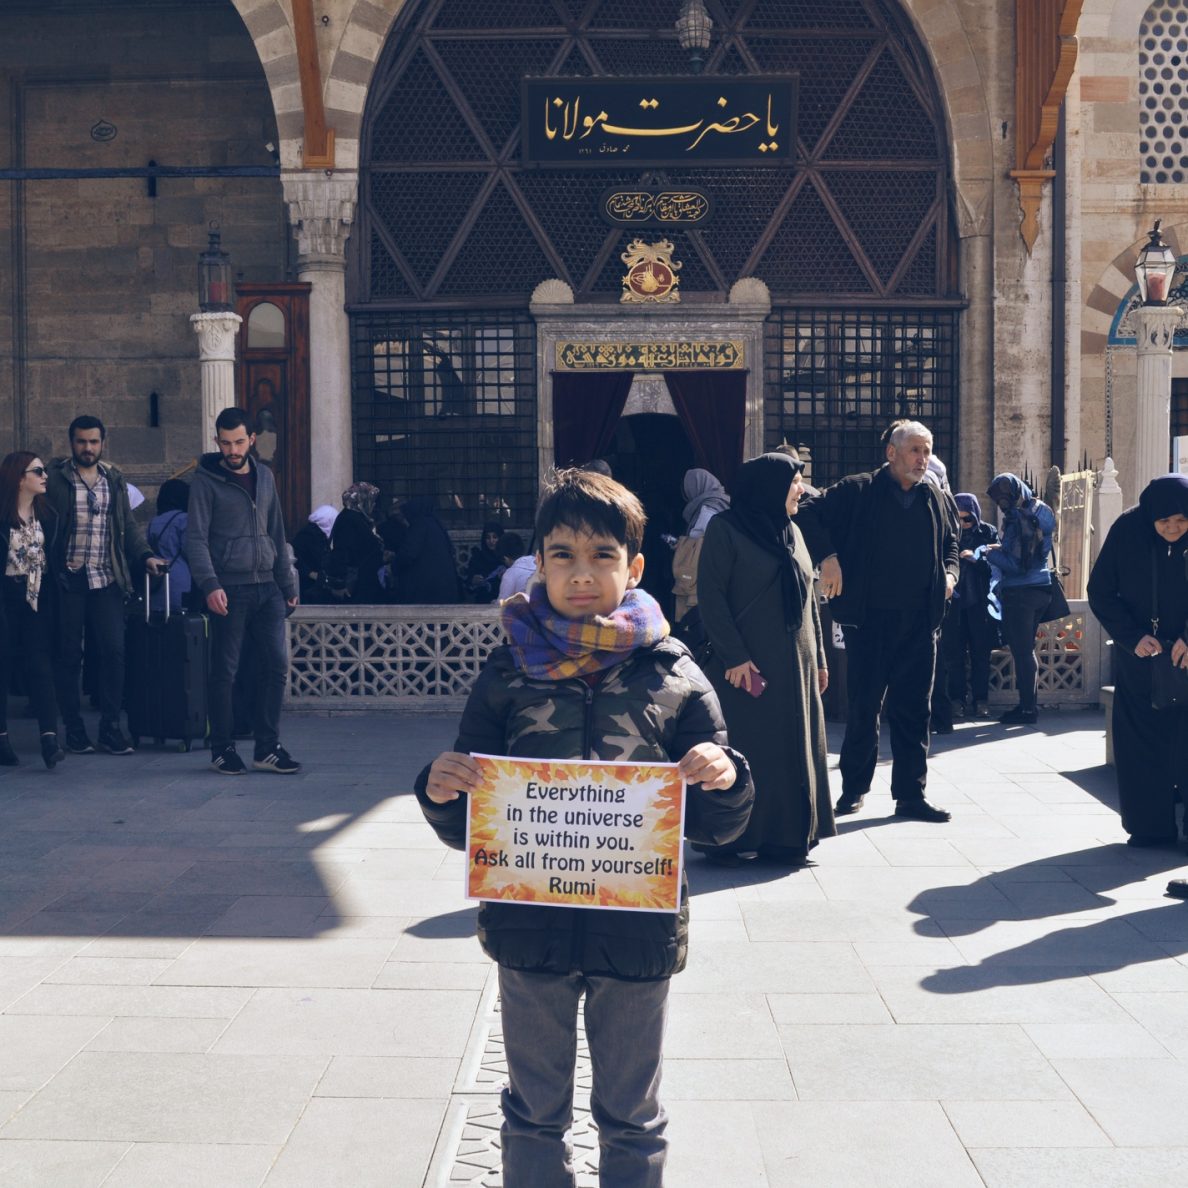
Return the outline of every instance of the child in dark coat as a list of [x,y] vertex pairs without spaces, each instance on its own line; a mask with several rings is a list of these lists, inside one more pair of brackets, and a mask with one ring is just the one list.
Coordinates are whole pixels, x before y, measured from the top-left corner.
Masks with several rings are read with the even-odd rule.
[[[504,626],[512,643],[493,652],[468,699],[454,751],[441,754],[418,778],[417,797],[429,823],[448,846],[465,847],[468,793],[480,783],[473,752],[552,760],[677,761],[687,784],[686,835],[701,844],[726,845],[745,829],[754,793],[745,759],[727,746],[724,724],[714,691],[684,646],[674,640],[656,602],[639,588],[644,512],[636,497],[609,477],[571,469],[556,475],[536,517],[537,561],[543,580],[504,604]],[[497,962],[509,1083],[503,1094],[502,1155],[505,1188],[569,1188],[575,1183],[570,1145],[579,999],[585,996],[584,1014],[594,1073],[590,1107],[599,1132],[602,1183],[628,1188],[660,1188],[666,1151],[666,1115],[658,1099],[669,978],[686,964],[688,889],[682,886],[680,911],[670,914],[485,901],[479,909],[478,933],[484,951]]]

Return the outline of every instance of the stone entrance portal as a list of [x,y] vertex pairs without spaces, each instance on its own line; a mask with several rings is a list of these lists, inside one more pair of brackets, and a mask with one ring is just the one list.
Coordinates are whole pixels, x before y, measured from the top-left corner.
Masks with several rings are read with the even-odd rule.
[[639,305],[575,304],[569,286],[560,281],[547,281],[536,288],[530,308],[536,323],[538,380],[537,423],[538,471],[543,476],[555,463],[554,385],[559,375],[629,372],[658,379],[665,372],[727,373],[744,377],[743,455],[752,457],[763,450],[763,362],[764,324],[771,308],[767,286],[749,277],[733,285],[727,304]]

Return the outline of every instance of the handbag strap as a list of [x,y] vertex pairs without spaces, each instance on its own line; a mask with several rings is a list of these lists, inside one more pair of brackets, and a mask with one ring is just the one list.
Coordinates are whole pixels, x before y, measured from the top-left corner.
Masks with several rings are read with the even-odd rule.
[[1157,548],[1153,547],[1151,551],[1152,579],[1151,587],[1152,591],[1152,602],[1150,622],[1151,626],[1151,635],[1158,640],[1159,621],[1158,606],[1158,555]]

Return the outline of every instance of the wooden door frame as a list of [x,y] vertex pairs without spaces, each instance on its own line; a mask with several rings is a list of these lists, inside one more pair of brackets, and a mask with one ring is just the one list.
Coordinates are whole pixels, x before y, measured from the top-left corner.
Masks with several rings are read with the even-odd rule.
[[[286,363],[289,389],[286,395],[286,439],[282,444],[287,491],[281,494],[287,533],[291,535],[305,520],[311,511],[311,458],[309,324],[309,295],[313,286],[306,282],[241,282],[236,284],[236,311],[243,320],[238,333],[236,392],[237,406],[247,410],[249,397],[247,378],[250,364],[256,362],[281,362]],[[265,303],[278,305],[286,317],[286,345],[278,348],[247,348],[248,317],[255,307]],[[293,430],[296,425],[301,429],[296,435]]]

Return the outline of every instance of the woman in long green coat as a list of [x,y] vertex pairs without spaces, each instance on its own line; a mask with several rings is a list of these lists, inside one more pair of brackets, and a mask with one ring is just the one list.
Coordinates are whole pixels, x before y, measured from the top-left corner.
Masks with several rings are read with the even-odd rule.
[[802,865],[820,838],[836,834],[828,782],[826,741],[821,696],[828,678],[819,614],[812,587],[812,565],[801,534],[793,523],[802,490],[801,465],[784,454],[770,453],[745,462],[732,484],[730,509],[709,521],[700,557],[697,587],[702,620],[713,651],[704,669],[718,693],[732,744],[750,761],[757,794],[747,831],[729,847],[700,848],[709,860],[736,866],[749,853],[785,865]]

